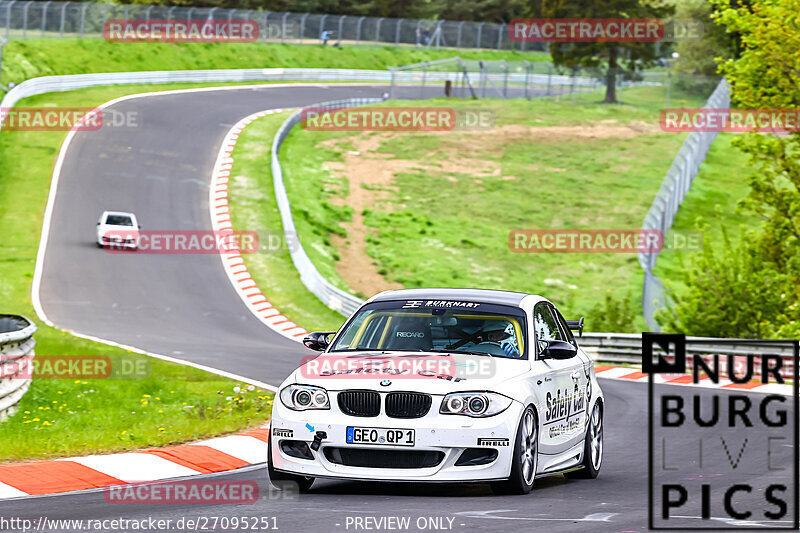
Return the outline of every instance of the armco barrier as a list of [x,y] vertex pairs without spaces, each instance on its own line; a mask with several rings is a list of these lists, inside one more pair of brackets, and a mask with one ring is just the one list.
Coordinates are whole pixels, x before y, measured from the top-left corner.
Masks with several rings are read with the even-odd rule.
[[[717,132],[691,132],[686,138],[668,172],[645,218],[642,230],[657,230],[666,236],[683,201],[688,193],[701,165],[705,159],[711,145],[717,136]],[[668,304],[662,283],[653,273],[659,253],[640,252],[639,261],[644,273],[642,304],[644,317],[651,331],[659,331],[660,327],[654,316],[656,311]],[[726,81],[723,77],[703,107],[708,108],[724,109],[730,107],[730,92]]]
[[49,92],[58,92],[105,85],[140,84],[241,82],[262,81],[336,81],[391,82],[390,71],[380,70],[278,68],[267,68],[263,69],[228,69],[206,70],[125,72],[50,76],[28,79],[9,91],[0,104],[2,109],[13,107],[20,99]]
[[35,344],[33,336],[37,329],[36,325],[24,317],[15,315],[0,315],[0,420],[4,419],[12,412],[14,407],[28,389],[31,381],[30,377],[22,379],[19,374],[27,366],[18,364],[21,357],[33,355]]
[[[273,179],[274,190],[287,242],[295,242],[295,246],[290,250],[291,257],[304,285],[325,304],[332,309],[346,316],[352,314],[364,301],[334,286],[317,270],[306,253],[299,240],[294,238],[297,234],[283,178],[282,170],[278,155],[281,145],[288,136],[292,128],[300,122],[302,111],[297,111],[282,124],[273,141],[271,152],[271,167]],[[378,98],[361,98],[326,102],[314,105],[314,109],[327,108],[340,108],[353,107],[384,101]]]
[[[701,355],[705,361],[711,359],[714,355],[718,355],[722,358],[729,356],[751,354],[756,355],[756,361],[763,355],[777,355],[783,358],[783,377],[789,379],[793,376],[793,349],[789,341],[784,345],[767,344],[753,340],[712,338],[706,337],[690,337],[686,336],[686,349],[687,361],[691,367],[692,356]],[[616,363],[641,364],[642,360],[642,342],[640,334],[601,333],[584,333],[582,337],[577,339],[580,346],[590,356],[597,361]],[[741,370],[741,365],[737,361],[736,370],[738,374]],[[736,341],[734,346],[730,341]],[[727,374],[722,372],[723,378]]]

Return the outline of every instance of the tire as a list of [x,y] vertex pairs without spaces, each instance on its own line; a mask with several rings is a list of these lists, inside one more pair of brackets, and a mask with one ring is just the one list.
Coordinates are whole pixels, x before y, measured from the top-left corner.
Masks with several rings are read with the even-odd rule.
[[538,440],[539,432],[537,416],[533,408],[529,405],[522,414],[518,427],[514,448],[510,475],[507,480],[491,483],[492,490],[497,494],[527,494],[532,490],[538,464]]
[[582,465],[581,469],[565,474],[566,477],[576,479],[592,479],[596,478],[602,465],[603,443],[603,411],[600,402],[596,402],[590,418],[588,422],[586,435],[584,443],[584,449]]
[[268,472],[270,481],[273,486],[280,490],[298,491],[302,493],[307,492],[315,481],[315,477],[300,476],[274,470],[272,458],[272,446],[270,442],[268,454]]

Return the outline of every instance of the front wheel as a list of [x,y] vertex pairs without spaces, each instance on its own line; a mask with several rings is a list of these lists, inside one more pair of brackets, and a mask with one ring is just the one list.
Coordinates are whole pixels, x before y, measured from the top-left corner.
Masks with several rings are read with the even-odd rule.
[[592,479],[597,477],[602,464],[603,448],[603,414],[600,402],[596,402],[589,420],[585,439],[582,469],[568,473],[566,476],[571,478]]
[[535,411],[529,406],[524,411],[519,424],[512,462],[510,476],[507,480],[491,483],[492,489],[496,494],[528,494],[533,486],[538,464],[538,423]]
[[268,464],[268,472],[271,484],[276,488],[282,490],[292,490],[295,484],[300,492],[305,492],[309,490],[314,482],[315,478],[313,477],[301,476],[278,471],[274,469],[272,457],[272,445],[270,442],[269,446],[267,466]]

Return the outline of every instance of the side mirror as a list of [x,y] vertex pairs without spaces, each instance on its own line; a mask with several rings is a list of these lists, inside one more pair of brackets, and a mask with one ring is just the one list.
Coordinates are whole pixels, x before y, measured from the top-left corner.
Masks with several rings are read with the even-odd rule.
[[542,358],[550,358],[560,360],[569,359],[577,355],[577,348],[568,342],[557,340],[548,340],[546,343],[546,347],[541,351]]
[[328,336],[335,334],[337,332],[312,332],[303,339],[303,344],[308,348],[317,351],[324,351],[329,345]]
[[578,320],[566,320],[567,326],[573,331],[577,331],[579,337],[582,337],[583,328],[584,324],[584,318],[582,317]]
[[139,223],[138,228],[139,229],[143,228],[142,227]]
[[98,221],[96,225],[99,226],[101,225],[101,222]]

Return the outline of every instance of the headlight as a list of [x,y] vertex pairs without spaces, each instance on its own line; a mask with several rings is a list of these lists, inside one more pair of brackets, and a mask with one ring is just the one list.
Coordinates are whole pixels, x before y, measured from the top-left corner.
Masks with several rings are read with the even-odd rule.
[[486,417],[498,414],[506,410],[512,403],[511,399],[496,393],[482,392],[449,393],[443,400],[440,409],[440,414],[455,414],[473,417]]
[[328,394],[326,390],[319,387],[300,385],[289,385],[280,391],[280,397],[283,404],[287,407],[293,410],[300,411],[317,409],[319,410],[330,409],[330,404]]

